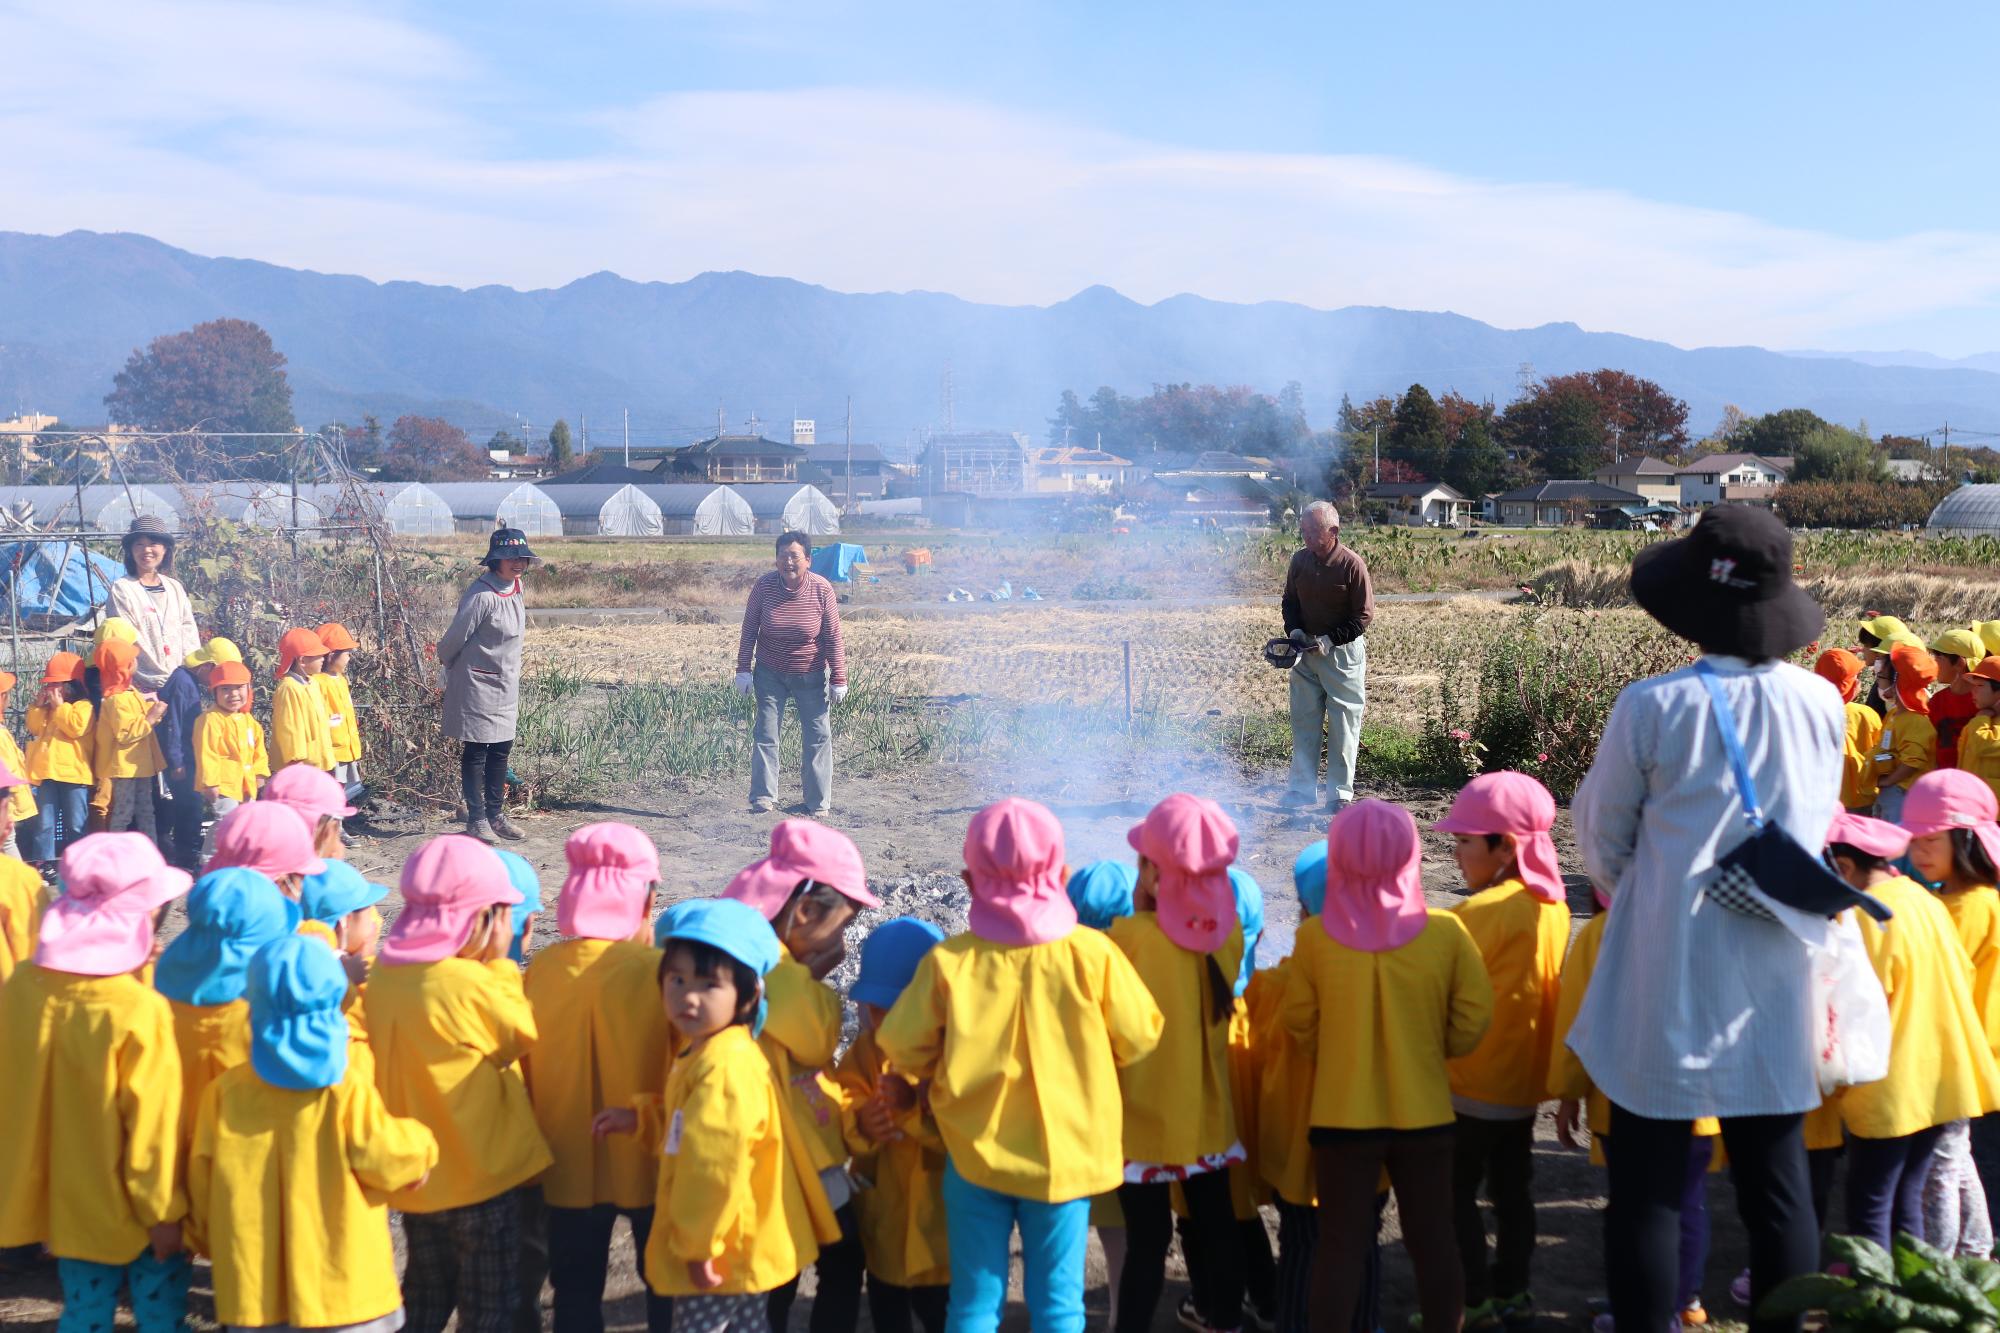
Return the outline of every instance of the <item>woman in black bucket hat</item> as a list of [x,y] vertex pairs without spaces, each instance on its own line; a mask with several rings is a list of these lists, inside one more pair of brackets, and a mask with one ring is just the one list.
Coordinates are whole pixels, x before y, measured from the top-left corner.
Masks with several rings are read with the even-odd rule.
[[452,622],[435,650],[446,677],[443,723],[446,734],[462,741],[461,783],[466,807],[466,833],[489,843],[497,838],[514,841],[526,836],[507,819],[503,807],[508,761],[516,733],[525,620],[521,575],[538,560],[520,529],[501,527],[492,533],[482,572],[463,593]]

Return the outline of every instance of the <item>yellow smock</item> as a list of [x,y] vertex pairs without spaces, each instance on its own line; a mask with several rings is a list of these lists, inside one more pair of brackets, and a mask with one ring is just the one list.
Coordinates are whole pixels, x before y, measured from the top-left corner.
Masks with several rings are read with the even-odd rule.
[[640,942],[566,939],[539,951],[525,968],[524,987],[538,1034],[535,1046],[522,1058],[521,1067],[537,1121],[555,1160],[539,1184],[550,1207],[580,1209],[606,1203],[628,1210],[651,1206],[654,1163],[642,1144],[629,1135],[592,1136],[591,1120],[602,1108],[630,1106],[638,1095],[662,1093],[669,1057],[669,1029],[657,980],[660,951]]
[[28,961],[0,991],[0,1065],[9,1080],[8,1115],[0,1140],[0,1247],[42,1242],[55,1257],[123,1266],[148,1247],[150,1227],[180,1220],[187,1210],[179,1175],[181,1078],[168,1001],[131,973],[98,978],[52,971]]
[[14,819],[18,822],[31,818],[38,812],[28,763],[13,735],[4,725],[0,725],[0,758],[15,775],[26,780],[25,784],[9,789],[9,801]]
[[1315,1055],[1316,1072],[1309,1126],[1345,1129],[1419,1129],[1454,1124],[1446,1061],[1474,1051],[1492,1020],[1494,993],[1477,947],[1456,913],[1430,908],[1427,922],[1415,937],[1401,947],[1373,953],[1347,947],[1321,928],[1299,931],[1281,1016],[1284,1026]]
[[1898,785],[1906,791],[1915,779],[1936,767],[1936,729],[1928,717],[1895,707],[1888,714],[1873,758],[1872,773],[1879,787],[1898,766],[1908,766],[1914,770],[1913,775]]
[[1979,886],[1960,892],[1943,893],[1940,898],[1951,917],[1957,934],[1973,966],[1972,997],[1990,1045],[2000,1055],[2000,892],[1992,886]]
[[303,679],[289,673],[278,682],[272,698],[272,725],[269,742],[275,768],[299,761],[323,771],[330,771],[335,766],[325,699],[309,678]]
[[[1273,968],[1256,974],[1246,995],[1258,1051],[1258,1165],[1260,1176],[1285,1203],[1308,1207],[1317,1205],[1315,1168],[1309,1138],[1310,1115],[1315,1079],[1316,1050],[1296,1039],[1279,1019],[1294,963],[1289,957]],[[1302,914],[1297,934],[1320,930],[1316,917]]]
[[39,925],[45,899],[45,891],[41,876],[31,867],[15,858],[0,855],[0,986],[4,986],[17,967],[31,960],[38,937]]
[[841,1099],[824,1072],[834,1063],[841,1035],[842,1017],[840,995],[819,981],[781,945],[781,960],[766,977],[767,1017],[759,1042],[788,1100],[790,1121],[803,1136],[817,1172],[845,1163],[847,1153],[841,1130]]
[[1520,1108],[1538,1105],[1546,1096],[1561,973],[1570,933],[1570,914],[1566,903],[1541,901],[1517,878],[1473,894],[1454,909],[1481,953],[1494,994],[1493,1016],[1485,1036],[1472,1053],[1449,1063],[1450,1091],[1456,1096],[1496,1106]]
[[2000,719],[1981,713],[1970,719],[1960,733],[1958,748],[1958,766],[1978,776],[1988,784],[2000,799]]
[[93,762],[95,708],[89,699],[84,698],[50,708],[34,707],[27,710],[26,721],[32,738],[27,750],[28,777],[34,782],[57,781],[88,786],[94,779]]
[[98,779],[141,778],[156,776],[166,765],[152,725],[145,716],[151,704],[135,691],[128,689],[105,697],[96,721],[94,771]]
[[292,1090],[269,1085],[245,1064],[213,1083],[200,1108],[187,1170],[191,1228],[212,1258],[216,1319],[224,1325],[320,1328],[367,1322],[392,1313],[401,1306],[385,1199],[414,1183],[438,1162],[437,1141],[419,1122],[389,1115],[366,1067],[350,1063],[341,1082],[324,1089]]
[[[1123,1103],[1123,1148],[1126,1162],[1156,1165],[1189,1165],[1225,1153],[1238,1142],[1228,1069],[1228,1016],[1212,1021],[1207,955],[1190,951],[1173,942],[1159,926],[1156,912],[1140,911],[1114,921],[1105,934],[1126,954],[1163,1016],[1165,1028],[1151,1052],[1119,1068],[1119,1082]],[[1212,957],[1225,980],[1237,976],[1244,944],[1240,924]]]
[[1853,811],[1865,811],[1872,808],[1878,796],[1873,757],[1881,742],[1883,723],[1876,711],[1865,704],[1849,703],[1845,706],[1846,728],[1843,752],[1840,799],[1843,808]]
[[224,1074],[250,1060],[251,1039],[248,999],[240,999],[219,1005],[197,1006],[169,1000],[182,1076],[181,1144],[184,1153],[193,1138],[195,1123],[206,1089]]
[[1122,1116],[1110,1113],[1120,1102],[1118,1068],[1149,1055],[1162,1038],[1163,1015],[1122,950],[1101,932],[1079,928],[1045,944],[1011,947],[963,933],[931,949],[877,1032],[877,1044],[893,1069],[917,1080],[931,1079],[931,1108],[955,1169],[970,1183],[998,1192],[1045,1202],[1063,1202],[1115,1190],[1123,1178]]
[[400,1211],[428,1213],[485,1201],[534,1178],[552,1163],[516,1063],[538,1040],[534,1016],[523,993],[519,966],[504,958],[487,963],[450,957],[433,963],[379,964],[370,971],[367,1000],[368,1026],[376,1063],[376,1080],[390,1114],[416,1118],[436,1136],[441,1158],[428,1183],[396,1191],[387,1202]]
[[1259,1145],[1258,1067],[1262,1054],[1250,1016],[1251,992],[1258,984],[1260,974],[1253,972],[1243,995],[1235,1000],[1228,1024],[1227,1046],[1230,1094],[1237,1140],[1243,1147],[1243,1160],[1229,1165],[1232,1204],[1239,1222],[1256,1218],[1268,1192],[1261,1185],[1258,1161]]
[[843,1122],[847,1143],[852,1153],[856,1212],[867,1270],[873,1278],[901,1287],[949,1285],[949,1251],[941,1190],[946,1159],[942,1137],[921,1099],[895,1122],[902,1138],[878,1144],[860,1131],[858,1109],[873,1098],[885,1064],[873,1032],[864,1032],[849,1046],[832,1076],[844,1099]]
[[1840,1099],[1843,1119],[1850,1135],[1878,1139],[1896,1138],[2000,1109],[2000,1072],[1972,996],[1973,969],[1946,908],[1925,887],[1903,875],[1867,890],[1895,913],[1887,928],[1861,913],[1860,928],[1867,953],[1887,996],[1891,1025],[1889,1074],[1881,1081],[1845,1088]]
[[196,787],[202,791],[213,789],[218,796],[239,801],[253,800],[272,771],[261,724],[248,713],[225,712],[210,706],[198,716],[193,737],[196,760]]
[[362,744],[348,678],[324,672],[311,678],[323,701],[326,711],[331,752],[335,762],[356,762],[362,758]]
[[648,1150],[659,1154],[654,1220],[644,1258],[646,1282],[655,1293],[670,1296],[698,1295],[688,1272],[689,1262],[713,1261],[723,1281],[707,1294],[759,1293],[784,1285],[818,1257],[818,1237],[829,1224],[838,1232],[816,1178],[804,1158],[787,1152],[784,1136],[785,1111],[767,1059],[745,1026],[732,1024],[677,1058],[667,1080],[656,1123],[650,1123]]

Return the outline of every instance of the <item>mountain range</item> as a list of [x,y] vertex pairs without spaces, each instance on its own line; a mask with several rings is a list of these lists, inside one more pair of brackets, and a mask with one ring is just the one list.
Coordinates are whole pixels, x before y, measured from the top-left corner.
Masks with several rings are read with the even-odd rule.
[[558,415],[615,445],[628,412],[633,444],[679,444],[714,433],[719,414],[733,431],[755,412],[780,436],[793,416],[818,418],[821,440],[840,440],[850,397],[856,438],[896,448],[929,427],[1002,428],[1040,438],[1064,388],[1086,395],[1102,384],[1136,396],[1157,383],[1246,384],[1270,393],[1298,380],[1314,425],[1330,425],[1342,392],[1359,400],[1421,384],[1506,403],[1526,376],[1615,367],[1656,381],[1691,405],[1690,428],[1706,432],[1730,403],[1752,414],[1793,406],[1882,432],[2000,425],[2000,357],[1908,365],[1925,354],[1782,353],[1754,347],[1689,348],[1561,323],[1505,330],[1457,314],[1365,307],[1320,310],[1289,303],[1230,304],[1183,294],[1146,306],[1100,286],[1048,307],[985,305],[934,292],[846,294],[790,279],[711,271],[681,282],[634,282],[603,271],[551,290],[469,289],[326,274],[241,259],[202,257],[141,235],[76,232],[55,236],[0,232],[0,416],[39,410],[77,424],[103,422],[103,397],[126,357],[153,337],[224,316],[262,324],[285,354],[301,424],[418,412],[446,416],[481,437],[502,426],[542,433]]

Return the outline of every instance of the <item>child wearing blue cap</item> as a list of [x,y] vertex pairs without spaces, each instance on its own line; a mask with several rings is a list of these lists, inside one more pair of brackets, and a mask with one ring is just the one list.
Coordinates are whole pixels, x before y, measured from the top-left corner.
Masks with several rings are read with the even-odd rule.
[[779,961],[779,943],[768,922],[754,908],[730,899],[701,899],[674,904],[655,933],[664,942],[658,973],[664,1009],[682,1044],[661,1097],[638,1097],[634,1107],[601,1110],[591,1126],[595,1135],[638,1132],[659,1157],[654,1219],[644,1256],[649,1290],[675,1299],[674,1327],[717,1332],[766,1327],[769,1292],[793,1280],[839,1232],[805,1145],[787,1131],[785,1112],[770,1063],[757,1043],[766,1009],[763,979]]
[[351,1029],[365,1042],[365,991],[368,967],[378,948],[383,922],[377,905],[388,895],[387,885],[371,882],[347,861],[328,859],[323,872],[302,877],[298,906],[305,921],[325,930],[350,981],[350,990],[345,1008]]
[[200,1106],[187,1173],[191,1234],[212,1255],[216,1318],[228,1327],[341,1328],[402,1319],[385,1196],[423,1181],[439,1158],[435,1137],[419,1121],[390,1115],[366,1068],[349,1062],[349,1032],[342,1011],[349,983],[337,956],[318,938],[288,934],[261,947],[246,969],[251,1046],[248,1061],[210,1084]]
[[945,936],[936,926],[912,917],[897,917],[878,926],[862,944],[860,974],[848,994],[858,1007],[861,1031],[835,1069],[834,1079],[843,1096],[843,1129],[854,1156],[855,1199],[866,1266],[866,1289],[871,1320],[878,1333],[913,1333],[913,1315],[927,1333],[944,1333],[950,1280],[949,1256],[942,1197],[945,1150],[925,1096],[888,1070],[875,1039],[876,1028],[908,984],[919,963]]

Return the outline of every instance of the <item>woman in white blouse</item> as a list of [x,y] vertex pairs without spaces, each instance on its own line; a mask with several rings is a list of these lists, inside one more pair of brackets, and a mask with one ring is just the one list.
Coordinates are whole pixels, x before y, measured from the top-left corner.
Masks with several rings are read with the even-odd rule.
[[187,655],[200,647],[201,642],[188,597],[181,583],[172,576],[175,537],[164,522],[148,514],[135,518],[123,540],[124,561],[128,574],[111,584],[109,613],[126,619],[136,627],[138,656],[133,683],[142,691],[159,691],[173,670],[185,664]]
[[[1806,921],[1787,926],[1734,911],[1709,893],[1719,861],[1749,835],[1745,813],[1708,691],[1696,666],[1631,684],[1620,696],[1572,808],[1579,846],[1591,878],[1613,903],[1598,963],[1568,1043],[1612,1105],[1606,1270],[1619,1329],[1676,1328],[1679,1208],[1692,1119],[1719,1116],[1750,1246],[1752,1307],[1781,1280],[1817,1268],[1818,1239],[1801,1128],[1804,1115],[1818,1106]],[[1830,683],[1778,659],[1814,641],[1825,625],[1820,607],[1791,581],[1792,536],[1770,512],[1740,505],[1709,509],[1688,537],[1651,546],[1635,558],[1630,582],[1635,600],[1666,628],[1697,645],[1730,703],[1765,817],[1816,853],[1837,810],[1844,728],[1843,704]],[[1790,1328],[1794,1321],[1751,1322],[1753,1333]]]

